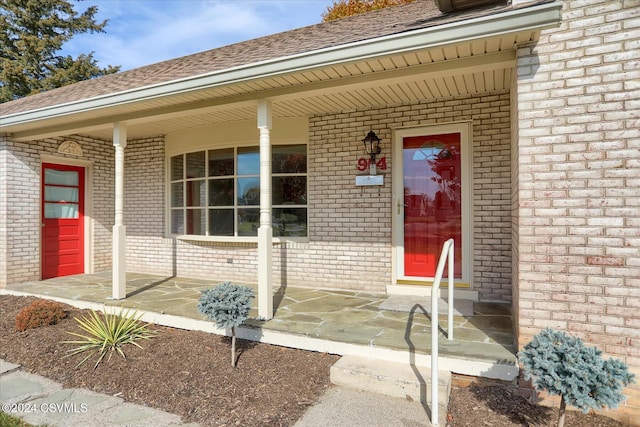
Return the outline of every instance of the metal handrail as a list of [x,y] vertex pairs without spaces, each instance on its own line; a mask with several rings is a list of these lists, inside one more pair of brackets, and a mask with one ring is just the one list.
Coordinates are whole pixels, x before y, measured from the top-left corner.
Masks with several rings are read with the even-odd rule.
[[447,335],[449,340],[453,340],[453,308],[454,252],[454,239],[448,239],[443,245],[431,291],[431,334],[432,338],[431,349],[431,417],[431,423],[434,427],[438,425],[438,404],[439,400],[438,395],[438,355],[439,351],[438,346],[438,318],[439,292],[440,284],[444,271],[444,264],[448,261],[448,326]]

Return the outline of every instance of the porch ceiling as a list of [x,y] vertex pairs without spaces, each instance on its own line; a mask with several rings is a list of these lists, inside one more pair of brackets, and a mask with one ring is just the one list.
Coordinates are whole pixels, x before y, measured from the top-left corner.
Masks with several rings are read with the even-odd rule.
[[63,115],[46,119],[36,128],[30,123],[12,126],[13,137],[21,141],[53,136],[80,134],[111,141],[113,123],[117,121],[127,122],[129,140],[166,134],[214,123],[256,119],[256,99],[268,98],[273,100],[273,117],[291,117],[311,115],[436,99],[470,95],[509,88],[513,74],[516,44],[537,40],[540,30],[532,29],[500,36],[441,46],[389,56],[372,58],[283,74],[232,82],[204,89],[149,99],[76,113],[73,118]]

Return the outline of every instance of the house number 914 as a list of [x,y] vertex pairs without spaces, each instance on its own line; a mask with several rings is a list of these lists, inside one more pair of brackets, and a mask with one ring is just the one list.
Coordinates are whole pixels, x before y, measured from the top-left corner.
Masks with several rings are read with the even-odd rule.
[[[363,172],[370,170],[371,164],[371,159],[364,157],[359,157],[357,160],[357,167],[356,165],[358,171]],[[386,171],[387,169],[386,157],[382,157],[377,160],[375,164],[377,169],[382,171]]]

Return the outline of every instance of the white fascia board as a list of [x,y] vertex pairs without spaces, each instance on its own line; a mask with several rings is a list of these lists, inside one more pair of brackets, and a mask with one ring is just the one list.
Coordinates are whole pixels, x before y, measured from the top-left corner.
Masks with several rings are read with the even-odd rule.
[[31,122],[109,107],[147,100],[225,85],[312,69],[398,54],[450,44],[458,43],[516,32],[551,27],[559,24],[561,17],[561,2],[555,2],[467,20],[382,37],[250,64],[218,71],[96,97],[8,115],[2,117],[3,127]]

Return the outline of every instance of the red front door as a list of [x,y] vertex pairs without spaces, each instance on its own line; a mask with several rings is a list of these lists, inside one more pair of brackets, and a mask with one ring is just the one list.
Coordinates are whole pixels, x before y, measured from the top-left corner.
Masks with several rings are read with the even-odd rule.
[[462,278],[462,208],[461,198],[462,192],[461,169],[461,133],[449,133],[445,134],[403,137],[404,200],[404,275],[423,278],[433,278],[443,243],[450,238],[454,238],[454,278]]
[[84,272],[84,187],[85,169],[81,167],[43,163],[42,168],[42,217],[43,221],[42,240],[42,279],[75,274],[80,274]]

